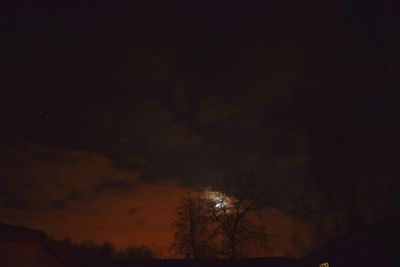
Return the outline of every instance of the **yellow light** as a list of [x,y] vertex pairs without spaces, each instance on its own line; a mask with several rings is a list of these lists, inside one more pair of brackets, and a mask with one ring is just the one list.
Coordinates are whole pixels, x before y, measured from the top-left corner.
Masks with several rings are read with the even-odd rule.
[[231,198],[220,192],[207,190],[206,189],[205,194],[206,198],[210,200],[214,203],[214,207],[217,209],[224,209],[227,211],[229,211],[232,204],[231,202],[232,202]]
[[319,264],[319,267],[330,267],[329,263],[327,262]]

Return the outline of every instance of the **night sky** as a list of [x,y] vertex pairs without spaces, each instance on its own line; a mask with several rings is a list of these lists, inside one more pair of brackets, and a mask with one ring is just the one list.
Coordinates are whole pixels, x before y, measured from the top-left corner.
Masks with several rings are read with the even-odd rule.
[[[292,221],[287,203],[295,203],[305,199],[316,202],[326,195],[336,197],[354,216],[355,225],[385,210],[392,212],[398,190],[399,160],[399,84],[400,74],[399,3],[390,0],[378,1],[268,1],[262,5],[227,3],[189,3],[185,1],[134,1],[128,4],[84,0],[65,3],[59,1],[15,2],[7,4],[1,11],[1,63],[2,69],[0,107],[0,221],[40,229],[58,238],[109,240],[119,247],[139,243],[167,246],[173,235],[170,226],[180,194],[212,185],[234,171],[255,171],[260,186],[268,188],[268,195],[280,200],[275,204],[283,233],[290,232]],[[296,255],[289,241],[285,240],[271,255]]]

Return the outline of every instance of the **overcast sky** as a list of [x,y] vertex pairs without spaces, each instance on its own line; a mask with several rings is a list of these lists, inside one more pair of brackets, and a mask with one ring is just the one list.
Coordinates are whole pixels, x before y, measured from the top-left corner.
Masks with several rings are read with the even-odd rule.
[[[370,129],[369,122],[378,129],[392,124],[392,117],[383,123],[381,118],[395,115],[390,96],[376,102],[377,86],[362,90],[360,84],[379,83],[384,71],[390,69],[393,77],[398,69],[397,37],[392,34],[396,20],[393,1],[346,4],[318,4],[313,2],[279,1],[258,6],[230,4],[158,3],[112,5],[90,1],[64,5],[50,2],[11,4],[3,11],[2,63],[6,71],[2,81],[0,146],[1,154],[0,221],[42,229],[59,238],[111,240],[119,246],[142,242],[166,245],[173,238],[169,226],[180,194],[188,190],[212,185],[215,181],[240,170],[256,171],[260,185],[269,186],[283,198],[294,200],[316,194],[314,156],[329,154],[323,144],[324,138],[333,138],[329,148],[356,142]],[[356,146],[382,139],[376,129]],[[358,88],[347,94],[335,93],[337,84]],[[310,88],[316,92],[314,88],[326,88],[330,93],[306,95],[303,91]],[[310,130],[322,130],[321,139],[310,139]],[[390,146],[372,146],[375,154]],[[350,148],[351,155],[361,155],[363,150]],[[397,131],[390,131],[389,139],[392,145]],[[333,167],[320,162],[316,170]],[[322,150],[322,154],[311,147],[316,142]],[[341,140],[340,129],[351,137]],[[332,157],[338,158],[343,151],[335,151]],[[377,78],[365,80],[372,72]],[[391,151],[385,159],[395,159]],[[353,123],[361,118],[358,127]]]

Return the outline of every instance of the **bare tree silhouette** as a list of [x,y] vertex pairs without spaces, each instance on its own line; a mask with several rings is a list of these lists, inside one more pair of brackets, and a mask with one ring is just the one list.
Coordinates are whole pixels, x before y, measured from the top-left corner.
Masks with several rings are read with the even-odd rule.
[[261,211],[264,209],[261,191],[252,174],[236,174],[225,179],[216,187],[203,193],[197,193],[195,197],[191,194],[183,196],[177,210],[177,217],[173,223],[175,230],[175,241],[172,246],[176,252],[190,258],[205,258],[216,257],[237,258],[249,255],[256,249],[267,249],[271,240],[271,236],[265,229]]
[[213,222],[217,224],[222,235],[223,243],[222,251],[230,258],[235,258],[245,256],[253,249],[258,246],[259,247],[267,248],[270,240],[270,234],[267,233],[262,223],[259,223],[260,215],[261,211],[265,208],[262,199],[262,191],[255,178],[254,173],[238,173],[225,178],[220,185],[216,187],[215,197],[208,210]]
[[210,218],[206,212],[205,208],[206,206],[206,199],[200,195],[202,194],[188,192],[187,195],[181,196],[181,199],[176,211],[177,218],[173,221],[172,226],[175,230],[175,234],[174,241],[172,245],[172,249],[179,254],[184,255],[185,258],[206,258],[213,257],[213,250],[210,245]]

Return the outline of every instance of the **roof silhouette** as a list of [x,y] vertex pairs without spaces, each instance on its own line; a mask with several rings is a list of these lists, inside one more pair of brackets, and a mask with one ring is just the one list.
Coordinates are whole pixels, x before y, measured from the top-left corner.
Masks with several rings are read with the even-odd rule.
[[37,243],[43,247],[48,253],[60,262],[63,263],[63,261],[58,255],[52,247],[48,238],[46,234],[42,231],[13,225],[2,223],[0,223],[0,242],[22,242]]

